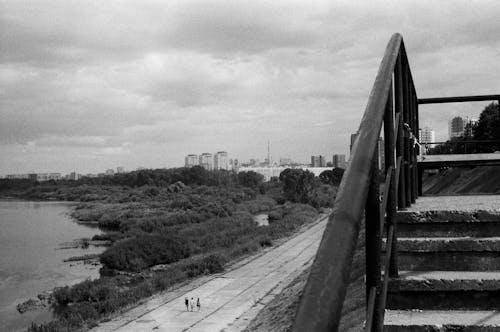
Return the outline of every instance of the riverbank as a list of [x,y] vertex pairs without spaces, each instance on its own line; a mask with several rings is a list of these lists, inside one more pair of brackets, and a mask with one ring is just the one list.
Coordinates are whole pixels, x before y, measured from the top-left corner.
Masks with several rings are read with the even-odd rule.
[[42,331],[46,329],[62,330],[87,329],[100,320],[155,294],[197,277],[225,271],[231,263],[275,245],[281,239],[297,232],[300,228],[313,222],[323,208],[332,205],[337,188],[329,184],[330,177],[324,177],[320,180],[307,172],[299,170],[287,173],[283,180],[263,183],[260,175],[253,173],[208,172],[198,168],[141,172],[96,180],[122,183],[150,177],[151,181],[160,185],[143,185],[139,187],[129,187],[121,185],[90,185],[86,183],[70,183],[40,184],[24,190],[24,196],[48,199],[69,199],[77,202],[71,215],[79,222],[99,227],[105,232],[92,237],[90,241],[104,241],[110,245],[98,258],[102,266],[99,279],[83,282],[73,286],[56,289],[52,306],[57,314],[57,320],[40,326],[34,325],[31,331]]
[[[77,246],[66,249],[60,249],[60,244],[79,238],[89,238],[102,232],[97,229],[80,225],[74,222],[69,216],[73,204],[62,202],[38,202],[11,200],[1,200],[0,205],[0,250],[1,254],[0,259],[0,331],[15,331],[27,329],[33,320],[38,323],[50,321],[53,317],[50,304],[45,295],[55,287],[75,284],[89,278],[95,279],[99,277],[100,264],[91,265],[80,262],[64,262],[67,258],[89,254],[98,255],[103,251],[104,247],[96,247],[91,244],[86,248]],[[32,299],[26,306],[22,304]],[[18,308],[25,313],[20,314]]]
[[[266,304],[298,275],[310,265],[319,244],[327,219],[328,211],[313,222],[300,228],[294,235],[281,239],[274,245],[246,258],[240,260],[227,267],[225,272],[195,279],[181,286],[154,296],[133,308],[103,322],[90,331],[97,332],[153,330],[164,331],[184,331],[188,329],[200,331],[241,331],[258,312]],[[202,306],[200,311],[188,312],[184,309],[184,297],[200,298]]]

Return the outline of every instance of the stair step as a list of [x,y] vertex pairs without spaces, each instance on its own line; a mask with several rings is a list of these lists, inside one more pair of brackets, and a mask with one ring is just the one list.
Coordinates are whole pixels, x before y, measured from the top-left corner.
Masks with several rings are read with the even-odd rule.
[[461,290],[500,290],[500,271],[400,271],[399,277],[390,279],[389,286],[389,291],[438,291]]
[[432,238],[426,237],[398,237],[398,251],[422,252],[445,251],[500,251],[500,237],[436,237]]
[[430,222],[408,223],[401,223],[397,224],[397,235],[403,237],[463,237],[467,236],[474,237],[479,237],[500,236],[500,222],[489,222],[485,221],[473,222],[440,222],[428,221]]
[[416,310],[386,310],[384,322],[385,325],[384,330],[388,332],[396,331],[401,332],[453,331],[472,332],[480,331],[483,332],[496,332],[500,331],[500,311],[484,310],[486,311],[465,311],[443,310],[430,310],[426,311]]
[[397,242],[398,265],[401,270],[425,271],[434,270],[469,271],[479,271],[500,270],[500,237],[486,237],[482,238],[464,237],[456,237],[450,238],[446,237],[432,238],[408,238],[398,237]]
[[447,308],[480,310],[487,309],[500,309],[500,271],[493,271],[489,272],[479,271],[429,271],[423,272],[407,271],[403,271],[398,278],[390,280],[389,287],[389,294],[387,302],[387,308],[392,309],[423,309],[434,310]]
[[445,211],[415,211],[411,212],[401,211],[397,213],[396,220],[398,224],[405,223],[417,223],[440,222],[447,222],[451,223],[458,222],[500,222],[500,211],[487,211],[483,210],[465,211],[443,210]]
[[500,236],[500,211],[489,211],[478,210],[474,211],[440,211],[398,212],[396,217],[397,223],[397,230],[398,236],[412,237],[417,236],[435,237],[438,236]]

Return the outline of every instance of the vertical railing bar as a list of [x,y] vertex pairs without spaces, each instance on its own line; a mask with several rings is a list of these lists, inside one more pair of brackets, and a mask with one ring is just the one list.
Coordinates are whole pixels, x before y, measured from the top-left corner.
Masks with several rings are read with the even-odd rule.
[[414,107],[414,95],[413,84],[411,80],[411,75],[409,75],[410,80],[409,81],[409,104],[411,136],[409,139],[410,166],[411,172],[410,171],[411,176],[410,180],[411,182],[411,191],[410,195],[411,199],[410,200],[412,204],[415,203],[416,197],[416,164],[414,140],[415,134],[415,121],[414,114],[415,116]]
[[[385,145],[386,149],[385,154],[385,165],[387,170],[392,170],[396,167],[395,160],[396,141],[397,129],[395,129],[394,116],[394,106],[392,102],[392,94],[389,96],[391,97],[386,106],[384,129]],[[395,230],[395,219],[397,199],[397,189],[396,185],[395,172],[391,172],[391,176],[386,193],[388,194],[383,196],[387,201],[387,206],[384,206],[384,212],[386,212],[386,221],[387,225],[392,225]],[[396,250],[393,250],[388,263],[390,268],[390,276],[397,276],[398,272],[398,267]],[[394,239],[393,248],[396,248],[396,241],[397,237],[395,235]]]
[[[395,126],[394,133],[395,143],[397,143],[398,135],[400,127],[400,113],[396,113]],[[397,144],[395,144],[395,151],[397,148]]]
[[[396,121],[397,130],[396,149],[396,157],[403,156],[403,129],[402,125],[403,121],[403,86],[402,63],[401,56],[402,58],[401,51],[398,55],[394,72],[395,80],[394,84],[395,94],[395,109],[396,117],[398,121]],[[404,169],[401,169],[400,174],[400,179],[398,189],[398,209],[405,209],[405,194]]]
[[373,317],[375,310],[376,291],[377,291],[376,287],[371,287],[369,290],[368,302],[367,305],[366,322],[365,331],[370,332],[372,332],[373,321]]
[[[386,254],[383,278],[382,288],[379,303],[380,306],[385,309],[386,302],[387,297],[388,283],[390,277],[389,272],[390,263],[389,262],[392,254],[394,234],[394,228],[391,224],[388,228],[387,233],[386,250]],[[381,322],[378,328],[383,328],[383,323],[385,310],[381,311]]]
[[[419,179],[418,166],[418,157],[420,149],[420,144],[415,144],[413,149],[414,163],[414,192],[415,200],[419,195],[419,182],[418,177]],[[414,117],[415,143],[419,143],[419,132],[418,109],[418,100],[414,86],[413,87],[413,101],[414,109],[413,107]]]
[[[420,114],[419,109],[417,92],[415,90],[415,104],[416,110],[415,108],[416,113],[415,117],[417,120],[417,131],[418,135],[417,140],[419,144],[418,155],[420,155],[422,151],[420,147]],[[418,175],[417,182],[417,196],[422,196],[422,181],[423,171],[418,165],[418,158],[417,160],[417,177]]]
[[396,161],[396,169],[395,167],[396,172],[395,175],[396,179],[395,184],[396,188],[398,187],[400,178],[399,176],[401,171],[402,171],[402,156],[399,156]]
[[410,185],[409,196],[410,205],[415,202],[415,183],[415,165],[414,154],[413,137],[415,133],[414,111],[413,98],[414,94],[412,74],[409,68],[409,64],[405,48],[404,50],[406,67],[407,79],[408,99],[407,103],[408,107],[408,122],[410,129],[407,142],[409,170],[409,181]]
[[403,159],[405,190],[405,198],[404,207],[409,207],[411,204],[411,185],[410,176],[411,178],[410,170],[409,141],[408,137],[409,131],[407,127],[410,125],[409,114],[409,105],[408,72],[408,68],[406,56],[404,49],[402,49],[403,53],[402,60],[402,68],[403,80],[402,84],[403,90],[403,121],[405,125],[405,129],[403,133]]
[[379,177],[378,160],[379,150],[377,144],[372,161],[372,165],[370,175],[370,181],[365,210],[365,229],[366,227],[365,237],[366,283],[366,288],[367,292],[366,296],[367,302],[369,299],[369,290],[373,287],[377,288],[377,293],[375,307],[372,320],[373,327],[378,327],[380,320],[380,308],[378,301],[380,293],[381,271],[381,233],[379,227],[380,205],[380,192]]
[[391,184],[392,184],[394,174],[394,170],[393,166],[391,166],[388,171],[386,175],[386,178],[384,184],[384,195],[383,195],[381,204],[379,221],[380,229],[381,234],[383,231],[385,220],[386,212],[388,201],[389,193]]

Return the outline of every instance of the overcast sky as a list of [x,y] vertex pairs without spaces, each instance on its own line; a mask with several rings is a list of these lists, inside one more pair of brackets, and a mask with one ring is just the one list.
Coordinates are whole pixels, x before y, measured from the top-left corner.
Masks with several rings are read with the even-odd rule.
[[[348,153],[349,135],[357,129],[386,44],[395,31],[403,34],[418,95],[424,97],[500,93],[500,1],[234,1],[67,1],[0,1],[0,174],[28,172],[100,172],[106,168],[167,167],[182,166],[186,154],[226,150],[233,159],[265,158],[269,138],[273,158],[290,157],[298,161],[306,161],[314,154],[324,154],[329,160],[333,153]],[[437,139],[447,139],[447,120],[455,115],[477,116],[486,103],[421,106],[421,126],[429,125],[437,130]]]

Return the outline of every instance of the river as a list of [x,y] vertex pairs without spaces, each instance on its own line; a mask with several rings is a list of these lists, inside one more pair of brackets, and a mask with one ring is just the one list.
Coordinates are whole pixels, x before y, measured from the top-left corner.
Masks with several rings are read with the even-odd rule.
[[22,330],[29,326],[32,321],[41,322],[51,319],[51,315],[49,310],[33,312],[28,312],[22,315],[17,312],[16,305],[30,298],[35,298],[41,292],[49,290],[55,287],[77,283],[88,278],[95,278],[99,276],[99,266],[92,265],[81,262],[63,262],[66,258],[101,252],[105,249],[98,247],[61,249],[61,244],[84,238],[90,238],[94,235],[101,233],[98,228],[77,224],[69,215],[73,203],[63,202],[44,202],[0,200],[0,331],[13,331]]

